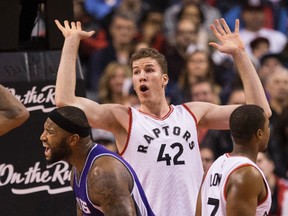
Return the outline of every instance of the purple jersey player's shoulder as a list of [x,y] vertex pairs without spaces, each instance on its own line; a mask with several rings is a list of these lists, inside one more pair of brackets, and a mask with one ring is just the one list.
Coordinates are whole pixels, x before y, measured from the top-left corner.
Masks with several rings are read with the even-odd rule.
[[73,188],[75,196],[80,208],[84,212],[92,212],[87,215],[103,215],[103,213],[93,205],[90,200],[88,194],[86,183],[86,179],[90,168],[96,159],[103,156],[109,156],[113,157],[121,162],[125,166],[127,170],[131,175],[134,181],[133,185],[134,189],[131,191],[131,195],[134,201],[136,210],[137,211],[137,215],[142,216],[153,216],[155,215],[151,209],[143,189],[137,176],[135,172],[131,166],[120,156],[115,153],[108,150],[103,146],[99,144],[95,144],[95,145],[91,150],[86,158],[86,162],[81,175],[79,182],[77,180],[76,173],[74,176],[74,181]]

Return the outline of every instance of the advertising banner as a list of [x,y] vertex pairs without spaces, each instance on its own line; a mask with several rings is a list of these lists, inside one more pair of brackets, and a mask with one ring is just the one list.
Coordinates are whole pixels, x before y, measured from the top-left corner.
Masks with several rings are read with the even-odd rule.
[[[43,126],[47,117],[47,113],[55,108],[55,89],[56,75],[60,57],[60,51],[47,51],[49,52],[17,53],[0,54],[0,83],[9,89],[26,107],[30,113],[30,117],[23,125],[0,137],[0,215],[19,216],[71,216],[76,215],[76,202],[70,184],[70,165],[63,161],[48,166],[45,161],[44,152],[45,150],[40,140],[40,136],[43,131]],[[85,84],[80,67],[77,67],[77,83],[76,94],[80,96],[85,96]]]

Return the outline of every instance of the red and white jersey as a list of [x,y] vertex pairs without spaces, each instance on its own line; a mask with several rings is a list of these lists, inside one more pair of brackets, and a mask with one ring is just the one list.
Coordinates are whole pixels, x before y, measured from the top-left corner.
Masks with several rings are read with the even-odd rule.
[[226,199],[225,188],[230,175],[236,170],[244,166],[252,166],[256,168],[261,174],[263,178],[266,185],[267,191],[267,195],[263,202],[259,203],[256,210],[256,216],[267,216],[269,212],[271,205],[271,194],[269,186],[262,171],[260,169],[255,163],[246,157],[238,156],[231,156],[228,154],[224,154],[217,159],[212,165],[209,169],[204,179],[201,191],[202,211],[202,215],[212,215],[213,211],[213,215],[226,216]]
[[160,119],[130,107],[130,122],[129,137],[125,149],[121,154],[130,164],[134,169],[138,176],[152,209],[157,216],[195,215],[197,197],[203,176],[203,171],[199,148],[198,144],[196,120],[194,116],[185,105],[180,105],[176,106],[170,106],[170,110],[164,117]]

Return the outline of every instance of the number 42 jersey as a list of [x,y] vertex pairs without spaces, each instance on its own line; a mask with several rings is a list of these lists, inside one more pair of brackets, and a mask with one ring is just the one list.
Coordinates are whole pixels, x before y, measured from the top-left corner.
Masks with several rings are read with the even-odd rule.
[[134,169],[138,176],[152,209],[157,216],[195,215],[197,197],[203,175],[203,171],[197,136],[197,128],[196,119],[192,112],[184,105],[170,106],[170,111],[161,119],[142,112],[132,108],[130,110],[130,125],[129,134],[125,149],[121,154],[130,164]]

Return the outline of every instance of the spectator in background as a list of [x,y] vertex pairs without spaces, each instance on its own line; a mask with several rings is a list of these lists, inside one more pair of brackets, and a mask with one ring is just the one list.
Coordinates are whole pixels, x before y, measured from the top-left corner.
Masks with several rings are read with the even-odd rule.
[[[283,64],[285,68],[288,68],[288,41],[280,54],[280,56],[282,60]],[[287,10],[288,12],[288,9]]]
[[[215,79],[215,65],[211,57],[207,51],[201,50],[197,50],[192,53],[188,55],[187,56],[185,63],[185,68],[182,69],[182,73],[178,75],[179,79],[178,83],[185,101],[190,101],[191,99],[191,88],[194,84],[200,80],[205,80],[211,83],[216,84]],[[220,86],[218,86],[217,95],[220,91]]]
[[270,119],[270,124],[273,130],[274,125],[280,120],[279,117],[286,107],[288,107],[288,70],[282,67],[277,67],[275,71],[273,73],[269,74],[265,81],[264,86],[265,91],[267,95],[270,107],[272,111],[272,115]]
[[182,76],[183,70],[185,66],[186,62],[187,54],[188,47],[193,44],[196,45],[197,34],[197,29],[196,24],[192,22],[188,19],[182,19],[178,21],[177,26],[175,40],[175,44],[169,44],[165,49],[164,54],[167,60],[168,64],[168,68],[169,82],[167,88],[167,94],[171,99],[172,104],[178,104],[182,102],[182,98],[178,96],[180,95],[178,84],[179,77]]
[[272,111],[272,116],[270,117],[271,137],[269,145],[269,152],[275,162],[276,167],[275,172],[281,177],[288,178],[287,172],[288,168],[288,159],[287,130],[287,125],[286,121],[288,120],[287,114],[288,100],[288,70],[282,67],[278,67],[273,73],[268,76],[264,84],[264,86],[268,99],[270,107]]
[[0,136],[4,135],[5,134],[13,129],[18,127],[24,123],[29,117],[29,113],[28,111],[23,104],[2,85],[0,83]]
[[263,172],[270,188],[272,197],[272,203],[270,211],[268,215],[269,216],[284,216],[288,215],[288,183],[287,179],[282,178],[275,174],[275,164],[268,152],[259,152],[258,154],[256,163]]
[[279,69],[277,68],[282,68],[283,66],[282,60],[280,54],[267,53],[260,58],[260,63],[259,67],[257,71],[260,79],[262,83],[265,83],[266,79],[277,70]]
[[130,14],[115,14],[113,18],[109,27],[109,32],[111,36],[111,39],[108,46],[102,49],[95,51],[91,56],[89,63],[88,73],[86,79],[88,83],[87,89],[91,92],[97,94],[98,89],[99,85],[99,80],[102,75],[104,70],[109,63],[113,61],[116,61],[122,64],[127,64],[132,50],[133,50],[134,42],[137,33],[137,29],[136,22]]
[[264,27],[265,21],[264,4],[260,2],[257,4],[253,4],[249,2],[244,5],[242,12],[243,23],[244,27],[240,30],[240,34],[243,39],[243,41],[247,48],[248,53],[251,55],[251,50],[249,45],[254,38],[259,37],[264,37],[268,39],[270,44],[269,48],[269,52],[274,53],[280,53],[283,49],[287,41],[287,37],[282,32],[269,28]]
[[188,53],[191,53],[198,49],[203,50],[208,50],[209,36],[208,32],[206,28],[204,28],[204,22],[205,20],[203,12],[201,10],[200,6],[194,3],[190,3],[185,5],[185,7],[180,10],[178,15],[177,16],[178,20],[184,19],[188,19],[189,20],[196,25],[197,33],[194,44],[190,44],[187,50]]
[[[206,0],[209,2],[213,2],[213,5],[219,9],[221,14],[224,16],[227,13],[232,9],[236,8],[234,7],[239,7],[239,5],[244,1],[242,0],[232,0],[234,1],[228,0]],[[227,17],[227,23],[229,26],[230,28],[230,22],[233,26],[233,23],[231,23],[232,19],[238,18],[241,16],[233,16],[233,18],[229,17]]]
[[203,165],[204,173],[206,173],[212,164],[215,160],[215,156],[213,150],[209,147],[205,146],[207,147],[200,146],[200,151],[202,163]]
[[142,19],[141,17],[140,24],[139,33],[137,37],[137,41],[146,43],[150,47],[152,47],[156,49],[160,52],[164,52],[165,47],[167,42],[165,36],[163,32],[163,14],[162,10],[155,8],[150,8],[152,9],[143,14]]
[[[100,79],[99,86],[99,93],[96,101],[100,103],[109,103],[128,104],[130,101],[129,95],[129,91],[131,84],[131,72],[130,68],[126,65],[121,64],[117,62],[112,62],[107,65]],[[109,150],[113,152],[118,153],[118,152],[113,134],[111,132],[95,128],[91,128],[92,136],[92,140],[96,143],[102,144],[104,146]]]
[[[251,41],[258,37],[266,37],[269,41],[269,53],[280,53],[283,49],[287,41],[285,34],[280,31],[276,30],[271,27],[273,22],[273,20],[269,26],[265,25],[271,20],[271,16],[269,16],[265,13],[267,8],[262,0],[243,0],[240,6],[237,6],[239,12],[232,18],[228,18],[228,15],[223,17],[229,21],[233,24],[235,17],[237,18],[241,17],[242,21],[242,26],[240,30],[240,34],[247,49],[249,56],[252,56],[252,51],[250,45]],[[217,51],[213,54],[213,58],[216,63],[220,65],[227,60],[227,57]]]
[[213,83],[208,80],[202,79],[204,80],[199,79],[190,86],[191,96],[190,101],[198,101],[207,102],[215,104],[220,104],[220,101],[218,91],[219,91],[217,87]]
[[94,143],[100,144],[104,146],[109,150],[113,152],[118,154],[117,145],[116,147],[115,139],[114,135],[111,132],[104,130],[93,128],[91,128],[91,137]]
[[[264,24],[265,28],[268,28],[276,30],[281,32],[286,35],[288,30],[287,25],[287,20],[288,16],[287,9],[287,4],[285,1],[281,0],[238,0],[238,2],[235,1],[231,1],[227,0],[232,3],[235,4],[226,11],[222,13],[225,19],[227,19],[227,22],[229,26],[233,26],[233,20],[240,17],[242,18],[241,15],[245,6],[248,5],[256,6],[261,5],[263,6],[264,13],[265,15],[264,20],[265,18]],[[218,1],[227,5],[227,1],[224,0]],[[243,24],[241,27],[245,26]]]
[[130,68],[126,65],[118,63],[119,62],[113,61],[115,62],[110,62],[104,70],[103,74],[100,79],[99,82],[99,86],[98,95],[96,101],[100,103],[112,103],[125,104],[127,99],[128,92],[131,85],[131,72]]
[[245,93],[242,85],[241,87],[239,86],[235,86],[232,90],[229,97],[227,105],[228,104],[245,104],[246,99],[245,98]]
[[[179,18],[178,16],[179,12],[185,8],[188,4],[192,3],[199,5],[201,9],[203,23],[203,27],[205,27],[206,31],[208,34],[210,39],[215,38],[213,34],[211,32],[209,28],[210,24],[213,23],[214,20],[222,17],[220,12],[217,8],[207,4],[205,0],[182,0],[178,3],[173,4],[165,10],[164,15],[164,32],[166,36],[170,42],[171,44],[171,39],[173,40],[175,33],[176,26]],[[199,12],[198,16],[198,18],[200,14]]]
[[269,53],[269,50],[270,44],[268,39],[264,37],[257,37],[251,41],[250,44],[252,55],[251,54],[251,59],[257,70],[259,68],[260,64],[260,60],[264,55]]
[[147,3],[147,2],[140,0],[121,0],[121,1],[118,7],[115,9],[114,13],[131,14],[131,16],[133,16],[138,26],[140,24],[141,20],[146,13],[151,10],[150,4]]
[[111,38],[110,31],[109,27],[116,13],[117,14],[129,14],[134,21],[138,25],[142,18],[143,14],[150,10],[150,5],[144,1],[138,0],[118,0],[114,1],[92,0],[84,0],[83,7],[92,22],[89,22],[94,29],[86,29],[91,30],[97,31],[94,37],[87,39],[80,43],[85,47],[79,51],[86,52],[85,48],[95,48],[97,49],[105,47]]
[[275,164],[275,172],[278,176],[283,178],[288,179],[288,107],[286,107],[280,115],[278,120],[273,126],[273,128],[269,145],[269,152]]

